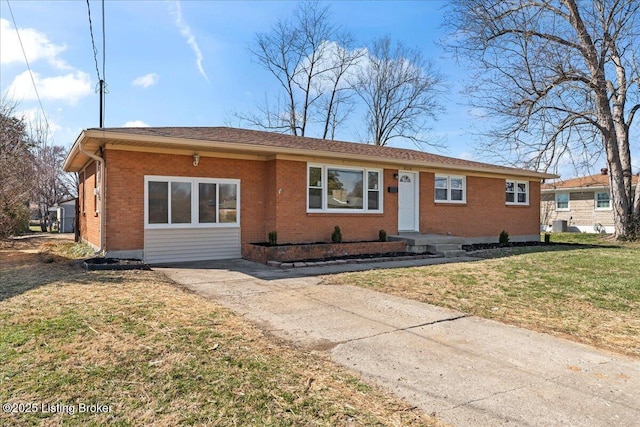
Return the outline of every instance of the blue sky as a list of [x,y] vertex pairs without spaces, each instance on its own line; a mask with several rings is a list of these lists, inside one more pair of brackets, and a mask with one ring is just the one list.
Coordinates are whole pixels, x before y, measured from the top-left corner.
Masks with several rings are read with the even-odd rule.
[[[105,80],[108,86],[105,111],[105,127],[138,125],[161,126],[218,126],[234,124],[230,116],[234,111],[248,112],[277,93],[276,79],[253,62],[247,49],[258,32],[266,32],[278,19],[290,17],[297,3],[291,1],[122,1],[107,0],[105,4],[106,42]],[[98,79],[91,42],[86,1],[36,1],[0,0],[0,90],[19,102],[18,110],[29,116],[41,114],[22,51],[17,41],[15,25],[19,31],[52,132],[52,142],[69,147],[82,129],[98,126],[99,97],[96,91]],[[433,60],[449,86],[443,101],[446,110],[433,125],[433,133],[446,147],[438,153],[468,159],[485,160],[474,151],[472,131],[474,120],[473,111],[458,102],[466,72],[441,50],[436,43],[445,33],[441,27],[443,1],[341,1],[328,2],[334,22],[351,32],[362,46],[372,39],[386,36],[420,50],[424,56]],[[92,0],[90,4],[98,58],[98,70],[102,73],[102,28],[101,1]],[[338,139],[357,141],[357,127],[363,119],[354,115],[351,128],[337,135]],[[414,148],[413,144],[397,141],[392,145]],[[10,3],[15,24],[9,10]]]

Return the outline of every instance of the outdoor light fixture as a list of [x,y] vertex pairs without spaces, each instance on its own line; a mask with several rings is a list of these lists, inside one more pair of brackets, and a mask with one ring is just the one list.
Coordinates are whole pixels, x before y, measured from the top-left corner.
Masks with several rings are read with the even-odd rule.
[[197,154],[193,154],[193,166],[196,167],[198,166],[200,158],[199,154],[195,153]]
[[394,173],[393,176],[394,179],[397,180],[399,176],[398,173]]

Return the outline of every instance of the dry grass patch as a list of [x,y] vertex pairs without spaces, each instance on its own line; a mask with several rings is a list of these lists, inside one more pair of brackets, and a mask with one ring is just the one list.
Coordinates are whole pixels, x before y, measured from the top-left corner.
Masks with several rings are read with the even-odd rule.
[[467,313],[569,338],[581,342],[640,358],[640,259],[636,245],[627,246],[530,253],[469,263],[437,265],[417,268],[378,270],[370,272],[348,273],[326,277],[326,283],[357,285],[420,301],[451,308]]
[[3,296],[0,304],[0,402],[68,405],[77,408],[80,403],[109,405],[111,412],[98,414],[60,413],[0,414],[0,424],[5,425],[313,425],[441,425],[420,411],[370,385],[317,355],[287,347],[266,337],[258,330],[215,303],[178,287],[161,274],[151,271],[83,272],[77,264],[55,253],[11,252],[4,250],[0,259],[0,280]]

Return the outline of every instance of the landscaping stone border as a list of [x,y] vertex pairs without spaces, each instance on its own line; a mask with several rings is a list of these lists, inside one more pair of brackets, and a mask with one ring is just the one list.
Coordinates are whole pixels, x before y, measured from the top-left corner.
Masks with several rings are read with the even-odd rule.
[[268,266],[286,269],[290,268],[313,267],[350,264],[363,264],[396,261],[414,260],[436,258],[442,258],[442,255],[423,254],[418,255],[398,256],[391,257],[361,258],[341,259],[318,261],[307,261],[285,262],[275,261],[271,260],[266,263]]

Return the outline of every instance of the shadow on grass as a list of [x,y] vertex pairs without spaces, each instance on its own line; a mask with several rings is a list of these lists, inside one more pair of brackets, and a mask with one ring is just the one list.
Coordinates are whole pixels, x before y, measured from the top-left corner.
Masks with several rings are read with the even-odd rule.
[[474,250],[467,252],[469,256],[485,259],[491,259],[508,257],[534,253],[567,251],[593,249],[623,249],[623,247],[618,245],[597,245],[574,243],[552,243],[546,244],[542,244],[534,246],[509,246]]
[[0,302],[41,287],[56,283],[63,283],[87,285],[109,285],[122,283],[127,280],[123,275],[108,271],[100,272],[85,272],[82,265],[82,260],[71,259],[48,253],[34,252],[26,252],[19,250],[5,250],[0,251]]
[[[52,237],[39,234],[33,234],[9,240],[0,241],[0,302],[32,290],[58,282],[86,285],[111,285],[124,282],[126,278],[120,275],[109,272],[85,272],[82,265],[82,259],[74,259],[52,253],[49,249],[54,248],[57,243],[69,242],[69,238]],[[50,241],[54,246],[47,246]]]
[[68,278],[68,277],[82,272],[80,263],[63,258],[41,253],[27,253],[16,251],[5,251],[1,254],[0,263],[0,301],[4,300],[29,291],[36,288],[43,286]]

